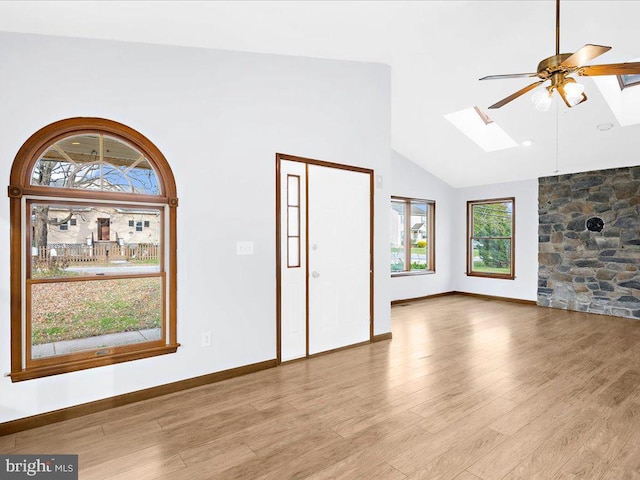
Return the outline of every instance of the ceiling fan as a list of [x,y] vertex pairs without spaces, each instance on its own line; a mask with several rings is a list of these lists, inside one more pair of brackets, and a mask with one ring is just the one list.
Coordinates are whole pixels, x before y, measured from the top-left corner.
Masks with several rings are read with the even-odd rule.
[[490,106],[489,109],[496,109],[503,106],[549,80],[550,85],[535,94],[533,99],[536,104],[536,108],[540,110],[547,110],[551,104],[553,93],[556,89],[569,109],[587,100],[584,90],[584,86],[580,84],[570,75],[587,76],[618,75],[635,75],[640,74],[640,62],[635,62],[587,66],[586,63],[611,49],[609,46],[586,44],[573,54],[560,54],[560,0],[556,0],[556,54],[539,62],[536,73],[509,74],[484,76],[481,80],[515,78],[538,77],[539,80],[521,89],[509,96]]

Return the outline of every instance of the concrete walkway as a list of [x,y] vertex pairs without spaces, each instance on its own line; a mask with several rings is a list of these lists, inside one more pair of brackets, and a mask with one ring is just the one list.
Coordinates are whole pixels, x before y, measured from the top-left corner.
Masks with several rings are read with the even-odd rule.
[[120,345],[124,345],[140,343],[157,340],[161,339],[161,332],[159,328],[129,332],[116,333],[71,340],[62,341],[32,346],[32,359],[72,353],[100,348],[107,348]]
[[147,273],[159,273],[160,269],[159,265],[118,265],[120,266],[96,267],[86,267],[80,266],[68,267],[66,270],[70,272],[75,272],[84,275],[93,275],[101,273],[108,274],[124,274]]

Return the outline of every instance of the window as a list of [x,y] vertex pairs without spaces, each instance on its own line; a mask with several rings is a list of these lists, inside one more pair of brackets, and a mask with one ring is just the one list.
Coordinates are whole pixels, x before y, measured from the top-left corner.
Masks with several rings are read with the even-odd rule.
[[300,175],[295,175],[287,174],[287,190],[286,194],[287,200],[287,268],[299,268],[301,265],[301,235],[300,226],[301,222],[300,217]]
[[409,275],[434,272],[435,268],[434,228],[435,222],[435,202],[426,200],[398,197],[391,197],[391,276]]
[[139,222],[136,222],[136,228],[135,226],[136,232],[142,232],[143,230],[143,223],[141,221],[137,221]]
[[515,217],[514,210],[515,202],[514,198],[471,201],[467,201],[467,222],[468,226],[467,245],[467,275],[510,279],[514,279],[514,243]]
[[128,225],[130,227],[134,227],[134,222],[133,220],[129,220]]
[[[164,156],[149,140],[128,127],[108,120],[92,118],[75,118],[56,122],[35,133],[21,148],[13,164],[9,194],[11,205],[11,380],[19,381],[175,352],[178,347],[176,336],[176,254],[175,250],[177,197],[172,172]],[[159,226],[143,243],[125,244],[122,240],[129,232],[131,211],[142,211]],[[77,226],[77,217],[81,219],[79,228],[69,229],[69,224]]]
[[147,221],[142,222],[144,223],[144,228],[149,228],[150,224],[150,223],[151,222]]
[[633,86],[640,85],[640,74],[631,74],[629,75],[618,75],[617,77],[621,90]]

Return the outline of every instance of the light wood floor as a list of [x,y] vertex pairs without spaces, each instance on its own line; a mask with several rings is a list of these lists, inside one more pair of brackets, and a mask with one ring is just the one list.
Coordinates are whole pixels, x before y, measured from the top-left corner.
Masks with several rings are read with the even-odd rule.
[[79,453],[82,479],[340,479],[385,480],[389,479],[526,480],[594,479],[617,480],[640,478],[640,321],[633,321],[453,295],[392,308],[394,340],[360,347],[284,366],[235,379],[0,438],[0,451],[11,453]]

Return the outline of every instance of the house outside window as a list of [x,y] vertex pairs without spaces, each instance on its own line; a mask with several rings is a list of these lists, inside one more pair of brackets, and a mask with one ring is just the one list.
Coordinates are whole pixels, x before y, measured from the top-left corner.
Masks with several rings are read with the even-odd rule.
[[431,273],[435,272],[435,246],[434,242],[435,232],[435,202],[427,200],[392,196],[391,201],[391,276],[413,275],[418,274]]
[[[43,128],[27,140],[14,160],[9,189],[11,210],[11,381],[19,381],[175,352],[178,347],[176,336],[176,252],[175,247],[177,198],[173,174],[164,156],[148,139],[126,126],[109,120],[92,118],[74,118],[60,121]],[[130,234],[129,219],[133,215],[153,223],[157,228],[138,236]]]
[[472,276],[511,279],[515,278],[514,260],[515,256],[515,198],[507,198],[471,201],[467,201],[467,275]]

